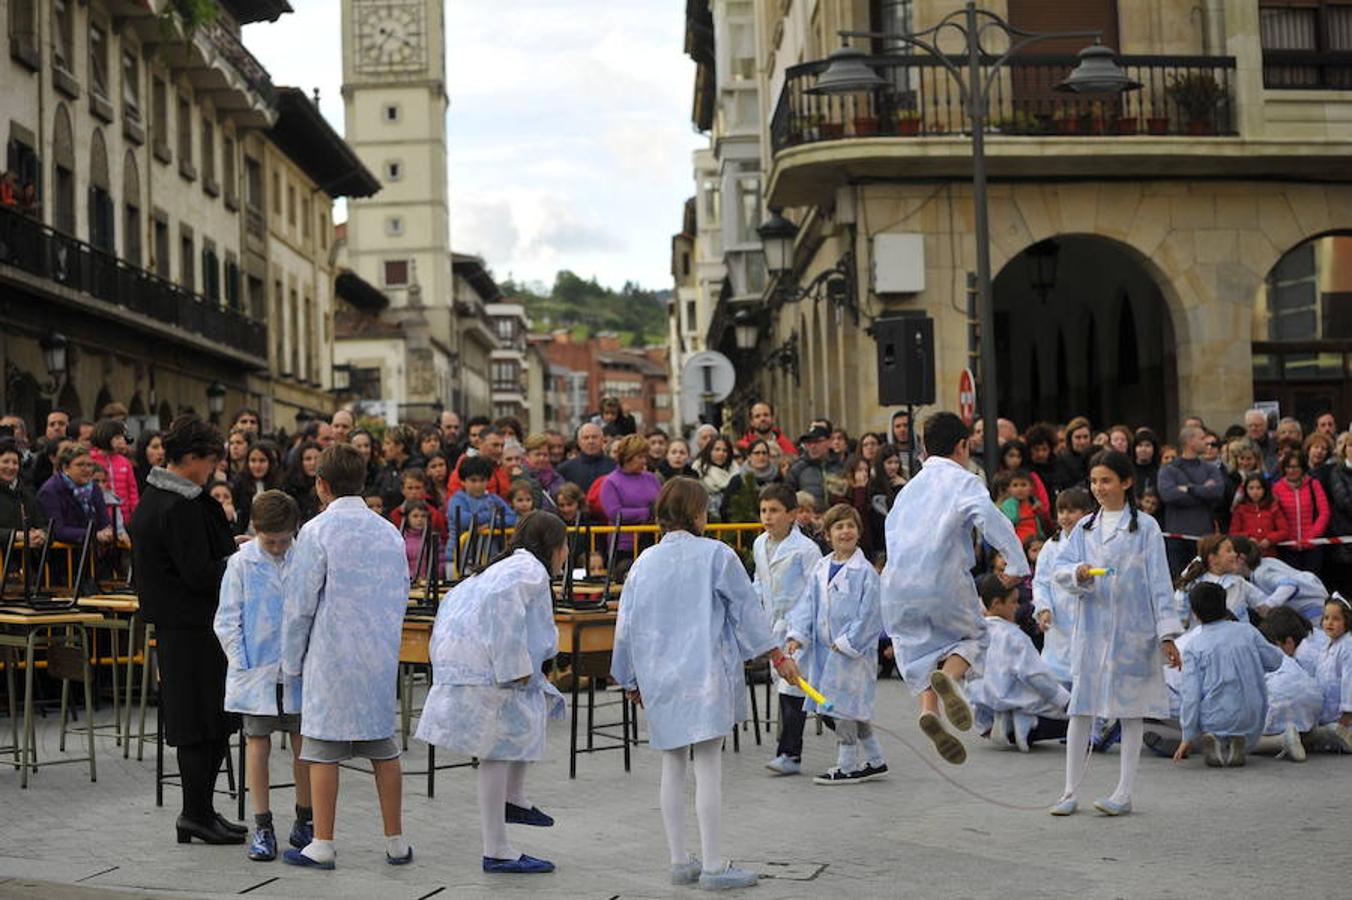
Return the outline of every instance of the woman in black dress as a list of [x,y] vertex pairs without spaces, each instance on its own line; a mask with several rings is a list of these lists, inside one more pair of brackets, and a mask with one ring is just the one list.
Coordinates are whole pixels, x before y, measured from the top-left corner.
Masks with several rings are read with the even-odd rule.
[[194,837],[211,844],[244,843],[246,831],[215,812],[213,802],[216,777],[228,749],[228,738],[239,726],[238,717],[223,712],[227,662],[212,628],[227,559],[237,546],[219,503],[204,490],[224,450],[219,430],[191,415],[178,416],[163,437],[165,465],[152,470],[130,527],[133,540],[134,576],[143,616],[156,627],[160,676],[160,709],[166,742],[176,748],[184,803],[176,824],[178,842],[187,843]]

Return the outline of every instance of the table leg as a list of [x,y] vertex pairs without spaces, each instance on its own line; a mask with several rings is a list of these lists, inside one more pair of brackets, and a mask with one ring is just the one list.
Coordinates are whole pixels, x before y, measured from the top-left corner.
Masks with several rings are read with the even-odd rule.
[[575,631],[573,637],[575,647],[571,656],[571,672],[572,676],[571,693],[571,718],[570,759],[570,779],[576,779],[578,713],[579,689],[578,677],[578,671],[580,664],[580,653],[577,647],[577,636]]
[[65,752],[66,746],[67,725],[69,712],[69,693],[70,683],[68,679],[62,679],[60,694],[60,713],[59,752]]
[[590,751],[594,749],[594,718],[595,694],[594,677],[589,677],[588,681],[587,708],[587,750]]
[[115,746],[121,746],[121,703],[119,693],[119,681],[118,658],[119,643],[118,636],[119,627],[115,625],[109,629],[111,652],[110,675],[112,687],[113,703],[113,724],[115,736]]
[[27,788],[29,771],[36,768],[36,748],[34,738],[33,707],[33,680],[35,664],[35,645],[37,629],[30,629],[26,639],[23,739],[23,747],[21,757],[21,788]]
[[15,648],[10,647],[4,649],[9,710],[9,717],[11,722],[13,755],[16,764],[19,760],[19,726],[16,669],[17,671],[18,654]]
[[89,630],[82,625],[74,625],[74,631],[79,635],[82,651],[85,703],[87,744],[89,757],[90,780],[95,783],[97,779],[95,753],[95,740],[93,716],[93,673],[90,661],[90,649]]
[[[164,769],[163,746],[163,718],[161,712],[157,707],[156,728],[156,807],[163,807]],[[140,758],[140,752],[138,747],[138,761]]]

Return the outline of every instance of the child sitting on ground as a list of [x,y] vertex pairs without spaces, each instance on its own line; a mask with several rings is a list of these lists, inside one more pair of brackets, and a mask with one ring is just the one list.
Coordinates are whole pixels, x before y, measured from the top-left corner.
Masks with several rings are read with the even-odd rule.
[[1352,753],[1352,678],[1352,639],[1347,636],[1352,619],[1352,605],[1340,595],[1336,593],[1325,602],[1322,629],[1327,641],[1317,655],[1315,676],[1323,694],[1323,707],[1319,718],[1322,735],[1337,752]]
[[1200,582],[1189,592],[1189,601],[1194,618],[1199,623],[1192,638],[1182,648],[1180,719],[1183,741],[1174,755],[1175,762],[1186,758],[1191,748],[1201,743],[1207,767],[1243,767],[1247,748],[1255,746],[1262,734],[1267,715],[1266,673],[1278,671],[1284,655],[1247,622],[1232,621],[1227,608],[1225,587],[1211,582]]
[[1264,735],[1280,735],[1282,744],[1281,755],[1294,762],[1304,762],[1306,758],[1305,739],[1315,730],[1323,705],[1323,695],[1318,683],[1295,658],[1297,650],[1310,634],[1312,628],[1306,619],[1287,607],[1278,607],[1270,612],[1260,627],[1261,633],[1284,653],[1278,670],[1266,674],[1268,698],[1268,713],[1264,729]]
[[1231,536],[1231,542],[1237,555],[1236,571],[1241,576],[1248,577],[1264,596],[1269,609],[1285,605],[1307,618],[1316,628],[1315,636],[1320,637],[1324,605],[1330,593],[1316,574],[1295,568],[1279,558],[1264,556],[1257,544],[1247,537]]
[[1256,586],[1238,573],[1238,560],[1233,539],[1225,535],[1214,534],[1201,538],[1197,544],[1197,556],[1183,571],[1175,583],[1175,599],[1180,619],[1185,625],[1194,624],[1189,601],[1189,591],[1195,583],[1215,583],[1225,590],[1227,611],[1238,621],[1249,622],[1249,613],[1262,614],[1271,604],[1268,597]]
[[[831,714],[838,743],[837,765],[813,780],[822,785],[858,783],[884,777],[888,768],[871,724],[877,680],[876,652],[877,638],[882,631],[880,578],[857,545],[862,534],[861,517],[852,506],[842,503],[828,509],[823,522],[833,553],[816,561],[806,593],[788,615],[786,653],[792,657],[802,648],[804,677],[834,704]],[[804,702],[804,714],[811,714],[818,706],[809,697]]]
[[255,826],[246,856],[253,861],[271,861],[277,857],[277,845],[269,799],[269,762],[272,732],[282,731],[289,736],[293,760],[296,818],[289,835],[290,846],[301,850],[313,839],[308,763],[301,759],[303,743],[300,710],[301,679],[281,674],[282,622],[285,599],[284,579],[292,558],[291,548],[300,515],[295,499],[281,490],[268,490],[257,495],[251,503],[251,519],[257,536],[228,559],[213,627],[228,661],[225,702],[226,712],[242,713],[247,757],[246,782],[254,813]]
[[977,590],[986,612],[986,623],[990,637],[983,676],[969,682],[968,689],[978,731],[987,733],[995,745],[1004,748],[1015,747],[1022,752],[1028,752],[1035,741],[1062,738],[1067,731],[1066,708],[1071,696],[1038,653],[1029,637],[1014,623],[1018,604],[1018,587],[1007,588],[997,574],[988,574],[979,580]]

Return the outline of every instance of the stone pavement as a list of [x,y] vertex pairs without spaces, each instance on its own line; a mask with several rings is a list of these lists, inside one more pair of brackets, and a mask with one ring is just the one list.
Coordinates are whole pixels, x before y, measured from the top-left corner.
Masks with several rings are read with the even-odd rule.
[[[887,782],[839,787],[815,787],[807,777],[776,778],[763,768],[771,747],[757,748],[748,730],[736,755],[729,746],[724,758],[725,852],[767,876],[750,896],[765,900],[806,897],[1093,898],[1293,895],[1349,896],[1346,866],[1352,760],[1320,755],[1304,765],[1253,757],[1245,770],[1208,770],[1197,759],[1180,766],[1145,755],[1132,816],[1112,821],[1089,812],[1058,821],[1041,810],[1060,793],[1064,753],[1059,745],[1040,746],[1030,755],[999,751],[968,735],[968,765],[941,770],[973,792],[1033,811],[1004,808],[970,795],[945,780],[894,735],[880,735],[893,773]],[[153,750],[144,762],[124,761],[109,739],[99,741],[99,781],[92,785],[80,765],[42,768],[23,792],[13,770],[0,771],[0,897],[87,900],[108,897],[226,897],[415,900],[432,897],[637,898],[692,897],[694,889],[667,885],[667,857],[658,808],[659,755],[645,747],[636,751],[632,773],[624,774],[618,751],[580,757],[578,780],[567,780],[567,723],[552,725],[549,761],[534,767],[528,783],[533,800],[559,820],[555,829],[511,828],[518,849],[557,861],[560,871],[548,876],[486,876],[481,871],[473,771],[463,768],[439,773],[436,799],[427,799],[420,776],[405,779],[405,830],[418,852],[413,866],[385,866],[373,785],[362,773],[343,772],[338,821],[339,870],[325,873],[248,862],[241,847],[180,846],[173,841],[175,790],[169,788],[163,810],[153,806]],[[929,747],[913,725],[914,704],[898,681],[880,685],[877,721],[923,752]],[[1107,792],[1116,781],[1117,756],[1094,756],[1081,794],[1088,799]],[[816,773],[835,761],[830,733],[813,738],[810,724],[805,768]],[[277,791],[278,830],[289,828],[290,791]],[[52,717],[41,733],[41,758],[57,755]],[[274,749],[274,780],[290,780],[281,749]],[[415,741],[408,768],[422,767],[426,755]],[[235,802],[222,795],[217,808],[231,816]],[[691,848],[698,850],[691,793]]]

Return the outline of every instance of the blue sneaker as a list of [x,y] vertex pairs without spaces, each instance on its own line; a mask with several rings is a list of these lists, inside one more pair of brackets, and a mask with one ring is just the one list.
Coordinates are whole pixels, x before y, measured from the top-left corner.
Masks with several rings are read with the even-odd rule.
[[386,858],[387,864],[397,866],[406,865],[412,862],[414,857],[413,847],[410,844],[407,854],[401,857],[393,857],[386,851]]
[[289,843],[293,848],[302,849],[307,846],[313,839],[313,824],[310,822],[302,822],[298,820],[293,824],[289,837]]
[[484,856],[482,862],[483,871],[489,873],[536,874],[549,873],[555,871],[555,866],[552,862],[523,854],[516,860],[497,859]]
[[282,857],[285,863],[296,866],[314,868],[324,870],[334,870],[336,866],[336,861],[320,862],[312,859],[296,849],[286,849]]
[[699,885],[702,890],[711,891],[729,890],[753,886],[758,883],[759,875],[754,872],[729,865],[720,872],[703,871],[699,880]]
[[274,861],[277,856],[277,843],[275,834],[273,829],[269,827],[255,829],[247,853],[247,858],[254,861]]
[[538,807],[533,806],[528,809],[524,807],[508,802],[506,806],[505,820],[507,824],[520,824],[539,827],[552,827],[555,823],[554,819],[541,811]]

